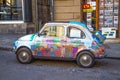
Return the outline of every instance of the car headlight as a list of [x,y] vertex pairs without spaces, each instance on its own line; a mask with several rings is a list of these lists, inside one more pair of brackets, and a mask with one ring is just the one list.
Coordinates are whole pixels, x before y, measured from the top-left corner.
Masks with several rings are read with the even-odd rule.
[[13,45],[16,46],[16,41],[15,42],[14,40]]

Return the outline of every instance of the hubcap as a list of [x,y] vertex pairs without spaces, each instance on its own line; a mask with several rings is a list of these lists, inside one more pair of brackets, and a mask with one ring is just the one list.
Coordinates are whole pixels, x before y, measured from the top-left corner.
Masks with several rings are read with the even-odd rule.
[[80,63],[85,66],[89,66],[92,62],[92,60],[91,56],[87,55],[88,54],[83,54],[80,59]]
[[27,62],[29,58],[29,54],[26,52],[20,52],[20,54],[18,56],[20,61],[23,62]]

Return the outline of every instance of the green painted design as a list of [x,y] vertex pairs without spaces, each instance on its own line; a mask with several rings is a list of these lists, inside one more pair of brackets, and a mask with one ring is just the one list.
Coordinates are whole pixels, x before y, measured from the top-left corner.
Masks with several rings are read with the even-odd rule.
[[35,34],[32,34],[30,40],[31,41],[33,41]]
[[78,45],[80,44],[76,44],[76,47],[80,46]]
[[76,43],[76,47],[78,47],[81,43],[82,45],[81,41],[77,41]]
[[56,42],[60,42],[60,39],[58,38],[54,38],[53,41]]
[[66,49],[66,57],[69,57],[69,51],[70,50]]
[[38,47],[42,44],[39,42],[38,42],[36,43],[36,47]]

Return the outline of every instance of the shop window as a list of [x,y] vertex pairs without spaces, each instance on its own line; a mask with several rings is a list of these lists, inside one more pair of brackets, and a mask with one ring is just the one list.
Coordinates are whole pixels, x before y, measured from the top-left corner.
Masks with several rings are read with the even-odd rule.
[[22,9],[22,0],[0,0],[0,20],[2,21],[6,20],[4,21],[18,20],[23,20]]

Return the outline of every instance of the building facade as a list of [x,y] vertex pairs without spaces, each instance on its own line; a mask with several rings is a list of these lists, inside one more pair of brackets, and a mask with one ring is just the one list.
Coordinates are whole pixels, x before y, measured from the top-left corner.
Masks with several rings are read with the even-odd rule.
[[[55,7],[54,5],[55,10],[54,14],[55,18],[55,21],[70,21],[72,20],[77,21],[81,21],[85,22],[90,29],[95,30],[99,30],[103,33],[102,34],[106,35],[107,38],[116,38],[120,37],[120,15],[119,17],[120,11],[120,1],[118,0],[54,0],[54,3]],[[89,7],[89,8],[86,7],[90,6]]]
[[0,33],[6,33],[19,34],[23,34],[36,32],[39,28],[40,24],[44,24],[46,22],[50,21],[50,4],[49,0],[0,0]]
[[[109,37],[114,35],[114,37],[116,38],[120,37],[120,15],[119,17],[120,11],[120,1],[118,0],[0,0],[0,33],[10,33],[21,34],[32,33],[37,31],[41,28],[44,23],[51,21],[82,21],[86,23],[88,27],[92,28],[95,30],[101,30],[106,35],[105,33],[109,33],[108,36]],[[91,5],[89,9],[85,9],[87,4]],[[111,30],[111,32],[109,31],[105,31],[109,29]],[[84,5],[85,7],[83,7]],[[113,34],[117,34],[115,35]]]
[[26,33],[26,29],[28,25],[28,22],[32,22],[32,0],[0,0],[0,33]]
[[82,0],[54,0],[54,11],[55,21],[68,21],[72,20],[77,21],[81,21],[83,17],[82,14]]

